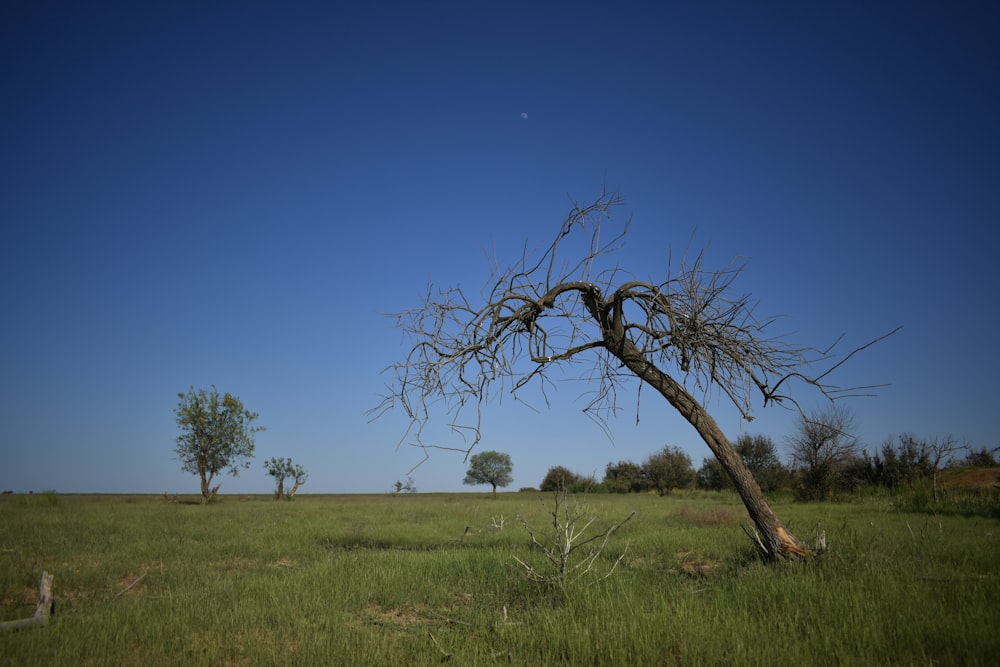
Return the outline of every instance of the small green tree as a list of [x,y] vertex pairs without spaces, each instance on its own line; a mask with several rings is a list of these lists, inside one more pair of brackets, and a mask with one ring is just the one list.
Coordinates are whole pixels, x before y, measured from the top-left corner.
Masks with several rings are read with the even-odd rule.
[[554,492],[573,487],[579,484],[582,478],[576,473],[563,466],[553,466],[547,472],[540,485],[539,490],[545,492]]
[[[772,491],[790,484],[790,473],[780,461],[773,440],[768,436],[760,434],[742,434],[734,441],[734,447],[746,466],[754,476],[763,491]],[[734,488],[732,481],[725,472],[717,458],[711,457],[703,460],[703,464],[697,473],[697,484],[700,488],[712,490],[729,490]]]
[[510,455],[492,450],[473,455],[470,460],[470,466],[463,481],[467,485],[475,485],[488,484],[492,485],[492,491],[495,498],[497,487],[505,487],[512,483],[512,464]]
[[661,451],[650,455],[643,464],[644,478],[650,487],[657,490],[659,495],[665,495],[678,488],[685,488],[691,486],[695,477],[690,458],[687,454],[677,447],[666,447]]
[[865,455],[866,471],[866,481],[888,487],[908,486],[922,479],[931,479],[934,499],[938,498],[939,472],[953,461],[955,454],[968,449],[957,441],[953,437],[922,439],[912,434],[902,434],[895,439],[891,435],[882,445],[881,456],[877,453],[873,456]]
[[220,396],[214,384],[210,393],[203,389],[195,391],[192,385],[186,394],[178,393],[180,401],[175,410],[176,420],[183,433],[176,440],[176,452],[181,461],[183,471],[200,475],[202,503],[207,503],[214,499],[221,485],[212,486],[215,477],[226,469],[234,476],[238,476],[239,468],[248,468],[255,449],[254,434],[265,428],[251,425],[259,415],[246,410],[238,398],[228,393]]
[[[273,457],[264,463],[265,469],[269,475],[275,478],[276,484],[275,499],[279,501],[283,498],[290,501],[297,491],[307,480],[307,474],[301,465],[293,463],[292,459]],[[286,478],[294,480],[292,488],[286,492],[285,483]]]
[[645,482],[641,465],[630,461],[620,461],[616,463],[607,463],[603,483],[610,492],[621,493],[639,492],[644,488]]
[[998,463],[996,455],[1000,450],[1000,446],[990,449],[984,447],[980,449],[970,449],[962,464],[969,467],[996,467]]
[[699,489],[718,491],[733,489],[733,484],[731,478],[727,475],[717,457],[708,457],[703,459],[703,464],[696,474],[696,483]]
[[789,482],[789,473],[778,457],[776,446],[769,436],[761,434],[745,434],[738,436],[734,444],[737,451],[747,467],[757,480],[763,491],[768,492],[781,487]]

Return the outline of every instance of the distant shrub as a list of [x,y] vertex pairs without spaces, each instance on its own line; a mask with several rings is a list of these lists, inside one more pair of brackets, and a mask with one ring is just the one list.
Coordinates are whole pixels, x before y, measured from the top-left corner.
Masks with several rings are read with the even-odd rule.
[[46,490],[37,494],[31,493],[18,495],[15,503],[17,507],[55,507],[60,505],[61,501],[55,490]]
[[539,487],[542,492],[553,492],[568,488],[576,484],[581,480],[581,476],[575,473],[563,466],[553,466],[548,470]]
[[996,453],[1000,451],[1000,447],[989,450],[985,448],[977,450],[970,450],[964,461],[965,466],[978,467],[996,467],[998,464]]

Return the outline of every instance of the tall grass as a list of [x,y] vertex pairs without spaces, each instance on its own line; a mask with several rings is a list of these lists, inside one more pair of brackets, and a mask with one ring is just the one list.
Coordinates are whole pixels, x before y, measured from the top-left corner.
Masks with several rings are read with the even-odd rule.
[[800,538],[825,529],[832,550],[818,561],[776,567],[759,563],[740,527],[746,516],[736,497],[728,494],[593,496],[586,500],[609,523],[637,511],[601,555],[608,567],[628,548],[615,576],[557,591],[528,579],[512,557],[533,558],[530,540],[513,518],[519,514],[532,526],[545,525],[549,496],[522,492],[490,498],[488,494],[424,494],[393,496],[297,496],[293,503],[277,503],[262,495],[245,502],[232,496],[213,506],[166,502],[156,496],[59,496],[56,504],[0,498],[0,621],[31,615],[41,570],[52,572],[58,611],[47,628],[0,636],[0,665],[234,665],[535,664],[743,664],[747,665],[914,664],[995,664],[1000,645],[995,625],[1000,576],[997,520],[979,514],[911,514],[874,497],[847,504],[799,504],[778,500],[777,512]]

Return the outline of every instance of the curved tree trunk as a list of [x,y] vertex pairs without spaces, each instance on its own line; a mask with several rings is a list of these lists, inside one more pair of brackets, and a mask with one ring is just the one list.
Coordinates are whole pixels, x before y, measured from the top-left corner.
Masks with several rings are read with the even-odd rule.
[[754,524],[759,532],[765,554],[770,559],[777,560],[812,556],[813,552],[789,532],[774,513],[756,480],[714,419],[681,384],[646,360],[632,344],[626,340],[620,349],[623,354],[615,354],[627,367],[658,392],[693,426],[716,457],[733,482]]
[[733,482],[759,534],[760,545],[766,559],[779,560],[812,557],[814,553],[788,531],[774,513],[756,480],[714,419],[681,384],[653,364],[626,335],[621,320],[620,305],[615,310],[600,302],[599,293],[595,290],[583,292],[585,303],[601,328],[606,349],[643,381],[655,389],[693,426],[716,457]]

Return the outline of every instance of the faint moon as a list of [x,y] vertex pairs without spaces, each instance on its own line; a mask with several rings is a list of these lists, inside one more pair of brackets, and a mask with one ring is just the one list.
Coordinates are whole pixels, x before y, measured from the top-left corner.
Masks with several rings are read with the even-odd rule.
[[528,118],[528,114],[526,112],[522,112],[520,115],[521,118],[526,120]]

